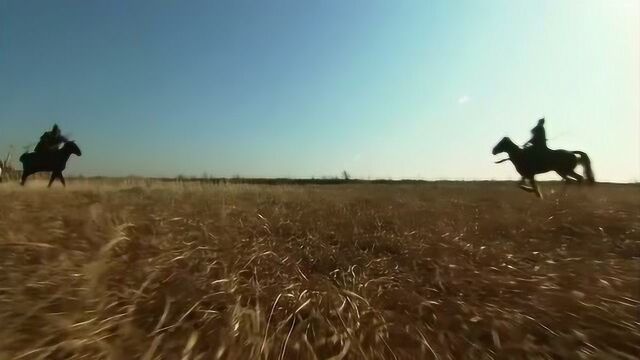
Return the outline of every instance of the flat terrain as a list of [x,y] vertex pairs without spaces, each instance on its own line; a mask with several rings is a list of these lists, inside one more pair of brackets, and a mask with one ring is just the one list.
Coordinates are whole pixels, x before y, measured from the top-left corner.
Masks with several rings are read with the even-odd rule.
[[592,358],[636,359],[640,351],[640,187],[633,185],[602,185],[564,190],[560,184],[542,184],[546,198],[541,201],[508,183],[467,183],[300,185],[185,184],[144,181],[125,183],[71,180],[68,189],[47,189],[37,180],[25,188],[0,183],[0,359],[331,359]]

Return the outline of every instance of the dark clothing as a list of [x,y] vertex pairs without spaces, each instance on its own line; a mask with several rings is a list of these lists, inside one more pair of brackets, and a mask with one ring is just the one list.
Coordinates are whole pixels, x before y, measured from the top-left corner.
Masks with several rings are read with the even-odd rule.
[[65,137],[61,135],[60,128],[56,125],[54,125],[51,131],[46,132],[41,136],[39,141],[35,148],[35,152],[41,153],[55,151],[59,149],[60,145],[68,141]]
[[546,141],[546,133],[543,124],[539,124],[531,130],[532,136],[531,140],[528,142],[534,147],[543,148],[547,148]]
[[546,132],[544,128],[544,124],[545,120],[544,119],[540,119],[535,127],[531,131],[532,137],[525,145],[525,147],[531,147],[535,149],[547,149],[546,140],[547,142],[546,136]]
[[531,130],[532,138],[525,144],[525,148],[528,154],[532,156],[538,161],[546,161],[545,159],[547,156],[549,150],[546,143],[546,132],[544,128],[544,119],[541,119],[535,127]]

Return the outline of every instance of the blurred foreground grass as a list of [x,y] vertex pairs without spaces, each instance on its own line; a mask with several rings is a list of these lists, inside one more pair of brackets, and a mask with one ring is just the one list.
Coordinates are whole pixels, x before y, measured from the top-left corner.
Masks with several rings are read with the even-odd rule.
[[640,351],[640,187],[608,185],[564,190],[561,185],[543,185],[547,198],[542,202],[508,184],[474,183],[464,184],[292,186],[226,185],[139,182],[122,184],[85,181],[72,183],[67,189],[47,189],[37,181],[26,188],[7,183],[0,185],[0,359],[329,359],[590,358],[637,358]]

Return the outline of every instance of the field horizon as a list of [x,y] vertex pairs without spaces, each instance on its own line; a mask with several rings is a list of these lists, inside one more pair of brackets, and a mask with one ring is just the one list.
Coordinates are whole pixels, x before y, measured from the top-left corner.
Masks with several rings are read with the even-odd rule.
[[[239,176],[225,177],[203,176],[186,176],[182,175],[162,177],[142,176],[133,175],[127,176],[110,176],[106,175],[88,176],[71,174],[73,175],[65,175],[66,179],[82,182],[84,181],[117,183],[131,183],[154,182],[169,183],[174,182],[197,183],[226,184],[284,185],[319,185],[360,184],[405,184],[424,185],[444,183],[472,184],[476,183],[485,184],[489,183],[504,184],[517,184],[517,179],[456,179],[402,178],[375,178],[371,179],[357,178],[345,179],[337,176],[309,177],[247,177]],[[597,179],[593,186],[602,185],[640,185],[640,181],[617,181],[609,180],[601,181]],[[565,184],[561,178],[556,179],[535,179],[539,184]],[[41,173],[32,178],[39,180],[48,179],[49,174]],[[9,183],[19,180],[14,174],[8,179],[3,180]],[[581,186],[591,186],[586,183]],[[34,180],[27,180],[28,184]]]

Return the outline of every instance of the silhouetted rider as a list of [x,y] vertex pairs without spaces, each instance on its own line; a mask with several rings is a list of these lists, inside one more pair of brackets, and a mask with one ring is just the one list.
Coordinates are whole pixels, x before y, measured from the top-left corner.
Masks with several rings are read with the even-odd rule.
[[538,121],[536,126],[531,130],[532,137],[524,146],[527,152],[533,156],[538,161],[543,161],[545,160],[549,150],[547,146],[546,132],[544,128],[545,119],[543,118]]
[[61,133],[60,129],[56,123],[51,130],[46,132],[41,136],[39,141],[35,148],[35,152],[43,153],[44,152],[50,152],[58,150],[60,145],[68,141]]
[[544,128],[545,119],[543,118],[538,121],[536,126],[531,130],[532,137],[525,145],[525,147],[529,147],[534,148],[540,150],[547,149],[546,138],[546,132]]

